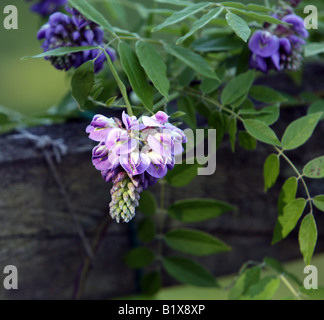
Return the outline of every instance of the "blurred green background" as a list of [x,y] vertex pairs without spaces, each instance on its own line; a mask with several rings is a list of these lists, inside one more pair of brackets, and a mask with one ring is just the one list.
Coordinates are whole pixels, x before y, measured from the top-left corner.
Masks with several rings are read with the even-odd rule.
[[[34,55],[43,51],[40,47],[41,42],[37,40],[37,30],[47,21],[42,21],[38,15],[33,13],[29,9],[31,4],[23,0],[1,0],[0,7],[1,12],[0,39],[1,46],[0,53],[0,105],[19,111],[27,115],[36,114],[41,111],[45,110],[59,102],[69,89],[69,81],[67,76],[63,71],[59,71],[52,67],[50,63],[42,59],[36,59],[24,61],[19,60],[24,56]],[[6,30],[3,26],[3,20],[6,16],[3,12],[3,8],[7,5],[15,5],[18,10],[18,30]]]

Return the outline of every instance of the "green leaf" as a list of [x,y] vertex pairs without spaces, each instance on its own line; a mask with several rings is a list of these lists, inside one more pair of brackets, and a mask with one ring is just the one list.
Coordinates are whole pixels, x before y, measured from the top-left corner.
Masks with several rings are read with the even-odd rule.
[[216,147],[218,148],[220,146],[226,131],[227,127],[225,116],[218,110],[214,110],[208,118],[208,125],[209,125],[211,129],[216,129]]
[[234,285],[231,289],[229,293],[228,299],[231,300],[237,300],[241,298],[243,294],[245,294],[249,287],[259,281],[261,273],[261,268],[258,266],[254,266],[242,273],[237,280]]
[[177,103],[178,109],[186,114],[187,115],[183,116],[183,119],[186,123],[191,129],[196,129],[197,127],[195,109],[192,101],[189,97],[185,96],[181,96],[177,101]]
[[157,293],[160,289],[162,285],[162,281],[160,272],[154,271],[144,275],[141,280],[141,290],[143,294],[151,296]]
[[267,276],[251,286],[243,297],[243,299],[248,300],[271,300],[277,291],[280,285],[280,279],[274,276]]
[[26,60],[38,58],[42,58],[50,56],[62,56],[67,54],[72,53],[90,50],[94,49],[98,49],[98,46],[82,46],[78,47],[61,47],[51,50],[47,51],[37,55],[31,56],[27,56],[20,59],[22,60]]
[[150,242],[153,240],[154,240],[156,234],[155,225],[153,221],[149,218],[146,218],[139,223],[137,233],[139,240],[143,242]]
[[220,81],[218,77],[211,67],[209,65],[204,59],[204,58],[187,48],[169,44],[164,44],[164,47],[167,52],[175,57],[195,71],[200,75]]
[[290,178],[286,180],[283,186],[279,196],[278,203],[278,207],[279,214],[280,216],[283,212],[283,208],[289,203],[295,200],[296,198],[297,191],[298,185],[298,181],[296,177],[290,177]]
[[274,24],[288,25],[290,24],[284,23],[278,19],[269,15],[260,13],[261,12],[255,12],[237,9],[231,9],[231,11],[237,13],[237,14],[246,16],[262,23],[269,22],[267,23]]
[[226,15],[226,19],[229,26],[231,27],[238,37],[240,37],[245,43],[249,39],[251,32],[251,30],[246,22],[241,18],[235,14],[233,13],[228,12]]
[[177,111],[173,113],[170,115],[170,116],[171,119],[175,119],[180,118],[186,115],[186,113],[181,111]]
[[299,147],[305,143],[312,135],[314,130],[318,123],[323,113],[314,113],[316,114],[311,114],[298,119],[291,123],[287,128],[283,136],[282,141],[282,145],[284,149],[289,150],[295,149]]
[[287,99],[281,95],[281,94],[269,87],[263,86],[258,86],[260,85],[256,86],[252,86],[252,87],[249,93],[252,98],[258,101],[259,101],[270,104],[274,104],[280,102],[286,101]]
[[[283,214],[283,210],[286,205],[292,202],[296,199],[296,195],[298,186],[298,181],[296,177],[289,177],[291,178],[287,179],[282,188],[279,196],[278,203],[278,217],[282,216]],[[272,243],[272,245],[273,245],[282,239],[282,227],[279,221],[277,220],[275,227],[274,232]]]
[[273,130],[267,125],[265,123],[258,120],[248,119],[247,119],[243,121],[246,130],[256,139],[267,144],[273,145],[276,146],[280,146],[281,144]]
[[157,209],[157,204],[156,200],[154,196],[150,191],[146,190],[141,193],[138,210],[147,216],[152,216],[156,213]]
[[305,57],[308,57],[319,54],[324,52],[324,43],[309,43],[305,45]]
[[229,247],[222,241],[214,237],[207,233],[200,231],[188,229],[178,229],[169,231],[165,236],[164,239],[167,245],[171,248],[175,250],[194,255],[199,256],[204,256],[213,254],[221,252],[225,252],[230,251],[230,247]]
[[305,265],[310,265],[311,263],[311,259],[313,255],[315,248],[317,240],[317,228],[316,223],[312,214],[309,214],[304,217],[300,226],[299,233],[299,244],[301,253],[303,254]]
[[188,6],[192,4],[192,2],[191,1],[177,0],[154,0],[159,3],[163,3],[175,5],[180,6]]
[[145,72],[139,62],[137,57],[132,49],[129,45],[124,42],[120,42],[118,49],[121,61],[122,66],[127,75],[131,85],[134,91],[143,104],[147,110],[152,111],[153,101],[153,89],[148,83]]
[[280,224],[281,228],[281,234],[277,235],[276,242],[277,242],[287,237],[290,232],[294,229],[304,210],[306,205],[306,200],[302,198],[298,198],[287,204],[283,209],[283,213],[282,215],[278,217],[278,224]]
[[316,207],[318,209],[324,212],[324,195],[319,195],[315,197],[314,196],[313,203]]
[[176,44],[180,44],[183,42],[192,35],[198,30],[202,28],[206,25],[211,21],[216,18],[222,13],[223,9],[224,8],[215,7],[217,8],[212,9],[207,13],[201,17],[201,18],[196,21],[195,21],[190,30],[190,31],[183,36],[177,40]]
[[160,55],[152,45],[146,42],[142,41],[138,41],[136,44],[136,52],[140,63],[149,78],[153,83],[156,89],[168,100],[168,92],[170,87],[170,83],[167,77],[167,67]]
[[219,86],[220,86],[221,82],[214,79],[208,78],[203,78],[202,83],[201,82],[200,88],[204,94],[209,94],[216,90]]
[[108,99],[107,100],[105,103],[107,107],[111,105],[115,102],[118,97],[116,96],[112,96],[114,97],[111,97]]
[[189,184],[193,179],[197,176],[198,168],[202,166],[197,163],[193,164],[176,164],[173,169],[168,172],[165,178],[166,178],[167,182],[174,187],[182,187]]
[[310,105],[310,106],[308,110],[308,114],[312,114],[320,112],[322,112],[322,118],[321,116],[320,120],[324,120],[324,100],[318,100],[314,102]]
[[205,8],[211,4],[207,2],[200,2],[202,3],[198,3],[189,5],[183,9],[174,13],[169,17],[161,24],[152,29],[152,33],[162,29],[166,27],[177,23],[197,13]]
[[129,267],[134,268],[142,268],[147,266],[153,262],[154,258],[154,254],[150,249],[143,247],[136,247],[138,248],[131,249],[124,257],[125,262]]
[[86,0],[69,0],[70,5],[76,9],[84,16],[90,20],[98,24],[105,29],[106,29],[112,33],[114,33],[114,30],[110,23],[109,23],[103,15]]
[[240,131],[238,134],[238,139],[239,145],[246,149],[247,150],[255,150],[257,145],[257,143],[256,139],[251,136],[248,132],[244,131]]
[[251,70],[247,72],[242,74],[230,80],[227,84],[222,92],[221,96],[221,100],[224,105],[229,105],[240,99],[242,97],[246,95],[249,91],[252,84],[254,80],[255,74],[255,70]]
[[234,154],[235,151],[236,142],[237,126],[237,121],[235,117],[231,117],[229,120],[229,124],[228,131],[230,139],[231,149]]
[[269,155],[265,162],[264,167],[264,188],[265,192],[273,186],[276,182],[280,172],[280,163],[279,158],[277,154],[273,154]]
[[324,156],[322,156],[317,158],[316,158],[307,163],[303,170],[303,173],[306,177],[315,179],[324,178]]
[[74,73],[72,77],[71,82],[72,95],[78,103],[80,108],[82,108],[87,100],[88,96],[89,96],[92,89],[95,81],[94,64],[94,60],[89,60],[80,66]]
[[285,270],[282,264],[277,260],[273,258],[266,257],[265,259],[264,257],[264,261],[266,265],[277,272],[277,273],[282,274],[286,271]]
[[171,257],[167,257],[163,259],[163,266],[167,273],[182,283],[196,286],[201,287],[217,287],[216,281],[213,275],[206,269],[198,263],[182,257],[173,256]]
[[316,289],[307,289],[303,286],[301,286],[300,291],[307,296],[313,300],[324,300],[324,289],[323,287],[319,287]]
[[235,208],[227,203],[212,199],[200,199],[199,198],[195,199],[181,200],[176,202],[168,208],[168,213],[174,218],[183,222],[195,222],[202,221],[220,216],[223,213],[235,210]]
[[255,116],[255,120],[258,120],[263,122],[270,126],[271,125],[275,123],[279,118],[280,114],[280,107],[278,103],[277,105],[271,106],[266,107],[261,110],[263,112],[261,112]]

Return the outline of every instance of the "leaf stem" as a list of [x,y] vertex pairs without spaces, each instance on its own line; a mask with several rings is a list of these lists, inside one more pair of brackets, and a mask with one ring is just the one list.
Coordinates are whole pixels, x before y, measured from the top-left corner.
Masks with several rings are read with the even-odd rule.
[[296,291],[290,283],[282,273],[280,276],[279,274],[279,278],[286,286],[294,296],[297,300],[301,300],[299,293],[297,292]]
[[131,116],[133,116],[133,112],[132,107],[128,98],[128,96],[127,91],[125,86],[121,80],[113,64],[109,55],[106,51],[107,50],[103,50],[104,54],[105,53],[108,64],[113,76],[115,79],[120,90],[126,105],[128,115]]

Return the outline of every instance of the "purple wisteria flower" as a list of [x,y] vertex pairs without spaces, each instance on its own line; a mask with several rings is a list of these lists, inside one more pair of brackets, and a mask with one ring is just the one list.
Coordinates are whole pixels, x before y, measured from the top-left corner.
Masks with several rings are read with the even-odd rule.
[[108,118],[102,115],[96,115],[86,129],[90,139],[100,143],[92,151],[92,162],[96,169],[100,171],[106,182],[112,181],[114,185],[111,191],[112,200],[110,204],[110,214],[118,223],[121,219],[126,222],[130,221],[135,215],[135,209],[138,205],[140,193],[149,186],[153,185],[167,174],[167,171],[173,169],[176,155],[181,154],[184,150],[182,144],[187,142],[186,137],[182,130],[169,123],[167,114],[161,111],[150,117],[144,115],[140,120],[134,116],[130,116],[123,112],[122,117],[122,121],[116,118]]
[[[63,6],[67,4],[67,0],[39,0],[39,1],[32,5],[31,8],[32,11],[44,17],[47,17],[53,13],[59,11]],[[33,0],[25,0],[29,2]]]
[[268,24],[266,24],[263,30],[257,30],[250,39],[248,45],[251,52],[250,63],[250,67],[261,71],[265,73],[272,69],[279,71],[282,70],[296,70],[300,68],[302,61],[302,48],[305,43],[305,39],[310,35],[304,26],[304,22],[302,18],[288,11],[283,15],[273,15],[278,19],[291,25],[279,25],[275,26]]
[[[56,12],[51,15],[47,24],[41,27],[37,35],[38,39],[40,40],[44,39],[42,46],[44,52],[62,47],[71,47],[96,46],[103,47],[104,36],[104,32],[98,25],[82,16],[78,11],[67,7],[66,9],[71,15],[64,14],[60,12]],[[95,72],[100,71],[103,67],[105,56],[101,49],[93,49],[79,52],[66,54],[66,55],[57,57],[53,56],[45,58],[48,60],[58,69],[67,71],[72,67],[77,68],[87,61],[95,59]],[[106,51],[113,61],[115,58],[115,52],[112,48],[107,48]]]

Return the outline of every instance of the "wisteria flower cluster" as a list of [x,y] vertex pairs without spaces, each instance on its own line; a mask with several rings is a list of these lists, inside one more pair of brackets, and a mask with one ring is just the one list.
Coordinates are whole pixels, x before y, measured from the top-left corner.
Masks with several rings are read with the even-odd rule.
[[[249,49],[251,50],[250,67],[266,73],[271,69],[279,71],[284,70],[298,70],[301,66],[303,58],[302,53],[302,49],[305,44],[305,40],[309,35],[304,26],[304,22],[302,18],[293,13],[292,9],[288,7],[283,12],[273,16],[289,25],[275,25],[265,24],[264,30],[258,30],[254,33],[249,42]],[[298,1],[295,1],[291,4],[298,5]]]
[[187,142],[186,137],[182,130],[168,122],[168,115],[160,110],[154,115],[150,117],[144,116],[140,119],[134,116],[130,116],[123,112],[122,117],[122,121],[117,118],[108,118],[102,115],[96,115],[85,131],[89,134],[89,138],[100,143],[93,149],[92,156],[92,162],[96,169],[100,171],[106,182],[113,182],[111,193],[112,200],[110,204],[110,214],[118,223],[121,219],[127,223],[135,216],[135,209],[139,203],[140,193],[149,186],[154,185],[157,181],[165,176],[168,170],[173,169],[175,161],[175,156],[183,152],[183,148],[182,144]]
[[[83,16],[75,9],[67,7],[66,9],[70,15],[59,12],[55,12],[49,17],[49,21],[39,31],[37,36],[39,40],[45,39],[42,45],[44,52],[62,47],[98,46],[103,47],[104,35],[104,31],[95,23],[87,19]],[[92,49],[74,53],[70,53],[63,56],[52,56],[47,58],[57,69],[66,71],[73,67],[77,68],[87,61],[95,59],[95,72],[100,71],[103,67],[105,59],[105,53],[100,49]],[[107,48],[106,51],[113,61],[115,58],[115,52],[112,48]]]
[[[39,1],[35,3],[31,6],[31,10],[36,13],[37,13],[43,17],[47,17],[53,13],[59,11],[63,6],[67,4],[67,0],[39,0]],[[33,0],[25,0],[29,2]]]

